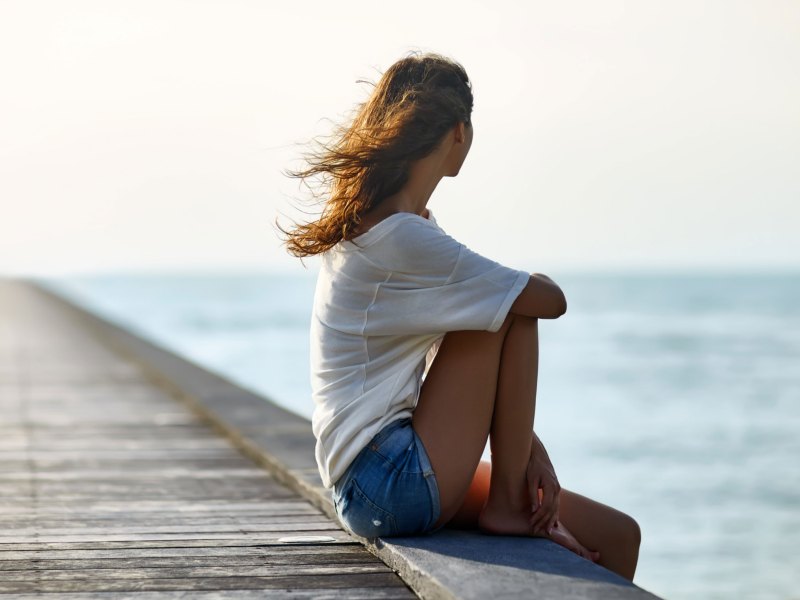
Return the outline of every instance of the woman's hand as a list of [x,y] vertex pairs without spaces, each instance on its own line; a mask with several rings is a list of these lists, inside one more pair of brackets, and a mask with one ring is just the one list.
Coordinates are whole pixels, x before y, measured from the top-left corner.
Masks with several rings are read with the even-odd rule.
[[[534,431],[532,441],[530,458],[526,474],[532,506],[532,515],[530,523],[535,533],[551,533],[558,519],[558,508],[561,488],[548,455],[543,445]],[[539,495],[539,488],[543,489],[541,499]]]

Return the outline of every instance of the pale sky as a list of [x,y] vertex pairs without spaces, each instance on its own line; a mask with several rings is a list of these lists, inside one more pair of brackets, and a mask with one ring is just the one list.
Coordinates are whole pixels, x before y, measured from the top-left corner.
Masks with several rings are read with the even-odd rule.
[[446,231],[478,252],[514,267],[549,273],[565,269],[800,269],[800,2],[793,0],[516,2],[508,1],[305,2],[225,1],[48,2],[3,0],[0,11],[0,275],[48,275],[154,269],[299,269],[299,262],[284,252],[272,224],[280,212],[297,217],[291,203],[303,191],[280,170],[296,165],[305,141],[328,130],[326,119],[339,120],[368,90],[358,79],[372,79],[411,49],[438,51],[461,61],[473,81],[475,141],[459,177],[443,180],[429,204]]

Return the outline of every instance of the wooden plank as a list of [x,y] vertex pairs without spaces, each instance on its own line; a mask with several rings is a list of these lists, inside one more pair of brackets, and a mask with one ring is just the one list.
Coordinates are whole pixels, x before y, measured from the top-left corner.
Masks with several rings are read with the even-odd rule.
[[[106,549],[110,550],[119,549],[184,548],[210,547],[214,548],[225,547],[269,547],[273,546],[286,548],[287,544],[278,541],[285,533],[277,533],[268,535],[254,534],[246,536],[206,538],[204,537],[191,539],[186,537],[178,538],[148,540],[144,539],[130,540],[83,540],[67,542],[61,541],[38,541],[11,542],[7,541],[0,543],[0,559],[6,552],[51,550],[55,551],[66,550],[97,549]],[[338,543],[361,545],[352,536],[340,529],[303,531],[303,535],[322,535],[333,538]]]
[[215,573],[228,576],[249,575],[284,575],[305,573],[309,574],[339,572],[345,573],[360,572],[376,572],[390,569],[382,564],[378,565],[361,555],[346,555],[311,553],[297,556],[282,553],[268,556],[221,556],[102,559],[94,560],[60,560],[14,561],[22,564],[10,565],[0,565],[0,572],[5,581],[39,580],[43,577],[50,579],[71,579],[77,572],[99,571],[93,575],[105,578],[116,578],[116,573],[123,572],[127,575],[148,578],[158,571],[174,574],[180,572],[185,576],[208,576],[202,569],[216,569]]
[[7,536],[19,537],[27,535],[66,535],[75,533],[86,534],[106,534],[110,535],[121,534],[151,533],[212,532],[241,531],[273,531],[275,527],[283,528],[293,526],[300,528],[320,528],[319,524],[332,522],[327,516],[321,514],[311,515],[284,515],[271,517],[264,522],[258,522],[248,519],[242,519],[221,524],[215,524],[203,522],[199,524],[174,524],[166,525],[151,523],[140,524],[136,522],[131,523],[124,520],[110,522],[105,526],[93,527],[91,523],[69,522],[78,526],[68,527],[63,527],[63,523],[58,523],[50,527],[37,522],[34,528],[19,528],[7,530],[0,530],[0,541]]
[[[98,458],[88,458],[80,461],[65,461],[61,460],[45,461],[3,461],[0,465],[0,477],[4,477],[6,473],[12,474],[25,473],[27,468],[29,477],[34,473],[38,476],[53,473],[79,473],[91,475],[95,471],[104,470],[115,473],[125,470],[129,478],[138,477],[140,472],[145,474],[149,471],[157,472],[164,469],[164,460],[144,460],[134,461],[112,460],[102,460]],[[178,470],[187,470],[187,475],[198,471],[209,472],[246,467],[251,467],[252,463],[245,461],[240,457],[233,458],[213,458],[209,459],[197,458],[189,460],[170,459],[168,465],[172,468]]]
[[26,551],[5,551],[0,554],[0,570],[20,568],[19,563],[34,564],[37,568],[51,561],[82,561],[103,560],[152,559],[182,557],[214,557],[262,557],[276,555],[290,557],[294,560],[302,559],[305,555],[310,555],[322,557],[331,555],[353,557],[359,560],[369,560],[372,555],[365,555],[360,544],[351,540],[350,542],[330,542],[323,544],[303,545],[283,544],[240,546],[222,546],[218,545],[193,547],[184,546],[141,548],[87,549],[80,550],[66,549]]
[[46,529],[78,523],[89,525],[100,528],[112,527],[118,524],[143,526],[168,524],[175,525],[195,526],[202,524],[231,524],[258,523],[264,521],[279,521],[288,522],[293,519],[327,518],[318,509],[300,504],[295,511],[284,509],[270,512],[222,515],[218,514],[190,517],[186,515],[182,515],[151,513],[140,513],[136,515],[123,514],[116,516],[111,515],[99,516],[89,513],[84,517],[79,518],[59,516],[49,518],[38,515],[22,519],[0,518],[0,529],[14,527],[18,529],[31,527]]
[[0,512],[7,514],[19,514],[45,512],[61,512],[69,514],[87,510],[110,513],[171,511],[185,512],[198,511],[214,511],[216,506],[223,510],[240,511],[245,512],[255,510],[260,506],[266,506],[276,502],[286,502],[297,501],[297,496],[288,494],[282,497],[269,498],[262,496],[247,499],[219,498],[207,497],[195,499],[168,498],[160,499],[137,498],[136,504],[132,504],[129,498],[115,499],[91,498],[78,502],[71,502],[64,498],[38,499],[35,505],[27,497],[23,503],[0,500]]
[[238,479],[250,479],[262,481],[266,478],[263,469],[254,468],[200,469],[196,467],[177,468],[166,463],[159,467],[154,467],[150,469],[137,469],[135,475],[128,471],[87,468],[56,472],[41,472],[37,470],[34,474],[29,470],[0,473],[0,485],[23,481],[27,482],[34,478],[38,483],[65,482],[86,482],[90,484],[97,481],[114,482],[115,480],[156,481],[160,479],[187,479],[191,480],[224,479],[229,482]]
[[[195,457],[212,458],[230,458],[231,454],[230,445],[218,440],[210,442],[202,447],[178,450],[170,449],[138,449],[134,452],[128,449],[114,447],[110,443],[108,448],[103,449],[102,453],[105,458],[124,459],[133,462],[143,459],[147,460],[160,459],[191,459]],[[33,450],[14,450],[0,452],[0,461],[11,460],[28,460],[32,461],[45,460],[51,460],[55,458],[76,460],[87,459],[97,456],[97,450],[31,449]]]
[[381,563],[361,561],[357,563],[328,561],[276,561],[270,565],[265,557],[261,564],[240,565],[230,564],[220,566],[148,567],[136,567],[129,561],[118,561],[116,568],[109,566],[94,568],[43,570],[36,569],[6,570],[2,572],[2,583],[11,586],[28,582],[37,582],[45,580],[49,583],[70,582],[85,580],[90,576],[93,581],[106,580],[148,580],[160,578],[184,578],[189,579],[219,577],[265,577],[339,575],[392,572],[387,566]]
[[103,530],[96,533],[70,533],[68,529],[63,533],[34,532],[30,535],[0,534],[0,544],[15,543],[22,543],[30,541],[32,537],[39,541],[58,541],[63,542],[101,540],[143,540],[166,539],[227,539],[253,536],[258,534],[262,535],[269,532],[279,532],[283,535],[288,535],[292,532],[301,532],[305,535],[312,531],[326,531],[339,529],[338,524],[328,521],[317,523],[275,523],[267,525],[248,525],[233,529],[219,531],[212,527],[203,527],[212,531],[198,531],[194,528],[175,528],[179,531],[151,531],[109,533]]
[[72,504],[57,500],[47,502],[40,499],[36,506],[29,505],[13,507],[0,505],[3,515],[34,513],[43,515],[50,514],[78,515],[88,513],[96,515],[117,515],[121,513],[166,513],[173,511],[177,514],[202,514],[211,512],[217,514],[242,514],[275,508],[290,507],[299,504],[311,507],[306,501],[294,495],[283,499],[272,499],[260,498],[253,501],[235,502],[228,499],[216,500],[203,500],[196,502],[190,502],[171,500],[138,500],[134,505],[129,501],[97,501],[84,504]]
[[145,436],[133,434],[124,435],[112,432],[104,435],[95,434],[72,438],[57,432],[52,432],[47,435],[2,436],[1,452],[28,450],[45,453],[60,450],[78,452],[82,450],[95,451],[99,449],[129,449],[154,451],[191,450],[197,448],[228,448],[231,455],[237,454],[235,448],[225,440],[220,440],[218,436],[189,435],[168,437],[172,434]]
[[[266,598],[273,600],[300,600],[308,598],[316,600],[339,600],[344,597],[350,600],[404,600],[416,597],[409,589],[393,586],[391,587],[348,587],[345,594],[341,589],[326,588],[302,589],[271,589],[267,591],[259,588],[253,589],[194,591],[164,591],[152,592],[142,591],[126,592],[122,591],[106,592],[98,592],[58,593],[58,600],[262,600]],[[14,594],[15,600],[42,600],[42,595],[34,594]]]
[[141,476],[135,479],[117,481],[105,479],[92,479],[86,478],[75,480],[51,481],[44,479],[34,479],[15,481],[0,481],[0,495],[12,496],[15,490],[27,490],[33,482],[40,496],[79,494],[84,492],[91,493],[96,496],[107,495],[127,496],[141,490],[142,486],[147,487],[142,497],[167,495],[180,491],[191,494],[212,490],[218,493],[221,486],[230,487],[236,494],[265,493],[282,490],[280,484],[265,476],[260,478],[242,477],[215,477],[211,478],[175,477],[165,480],[149,476]]
[[9,582],[0,580],[0,593],[38,592],[45,593],[58,593],[104,591],[112,592],[198,590],[232,590],[236,589],[287,590],[303,589],[308,590],[323,589],[346,590],[352,587],[403,587],[402,583],[394,573],[376,572],[372,573],[320,573],[312,577],[306,574],[283,576],[245,576],[152,578],[144,579],[99,579],[49,580]]
[[[208,488],[190,489],[176,487],[172,489],[158,490],[150,489],[140,495],[141,500],[148,501],[163,499],[171,499],[179,501],[193,502],[206,500],[210,501],[230,499],[232,501],[256,501],[260,499],[286,499],[295,497],[290,491],[279,487],[253,490],[235,490],[231,493],[209,487]],[[115,493],[99,494],[87,489],[70,491],[60,490],[58,499],[50,498],[49,502],[62,502],[80,504],[85,504],[97,501],[123,501],[131,498],[131,494],[126,494],[124,490],[119,490]],[[17,506],[31,504],[34,495],[24,489],[20,489],[17,494],[7,496],[0,504],[0,511],[4,505]],[[55,490],[50,490],[51,495]]]
[[82,522],[102,526],[106,524],[123,522],[130,524],[141,524],[180,523],[185,525],[200,524],[254,522],[278,517],[308,515],[322,515],[320,510],[303,502],[282,502],[274,507],[266,505],[257,511],[249,511],[215,512],[210,514],[166,512],[160,511],[130,513],[126,512],[117,513],[75,512],[68,514],[48,513],[33,509],[29,510],[30,515],[0,515],[0,528],[41,526],[45,527],[58,526],[68,523]]

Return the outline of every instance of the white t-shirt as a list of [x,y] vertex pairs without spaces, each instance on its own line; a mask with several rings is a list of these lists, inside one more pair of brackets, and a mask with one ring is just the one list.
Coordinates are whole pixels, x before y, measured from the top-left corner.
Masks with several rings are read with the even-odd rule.
[[322,264],[317,281],[311,325],[311,379],[314,408],[311,425],[316,438],[316,459],[324,486],[330,488],[371,438],[388,423],[411,415],[417,403],[423,378],[445,333],[457,330],[499,330],[512,304],[529,280],[529,273],[505,267],[474,252],[445,233],[433,219],[402,211],[389,216],[352,241],[343,241],[322,255]]

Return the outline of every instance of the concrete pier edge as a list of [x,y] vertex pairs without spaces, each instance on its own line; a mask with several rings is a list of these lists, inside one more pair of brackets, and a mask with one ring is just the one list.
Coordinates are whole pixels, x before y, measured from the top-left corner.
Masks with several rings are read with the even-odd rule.
[[[417,595],[426,600],[448,600],[458,598],[604,598],[659,598],[608,570],[583,559],[552,541],[541,538],[492,537],[473,532],[444,529],[433,535],[398,538],[370,539],[353,536],[399,575]],[[322,486],[314,457],[314,439],[309,421],[280,407],[267,399],[146,339],[144,335],[117,324],[81,306],[38,279],[21,279],[22,283],[29,285],[52,300],[84,324],[113,349],[141,366],[152,380],[191,408],[250,457],[268,470],[280,481],[307,499],[330,517],[337,519],[329,491]]]

